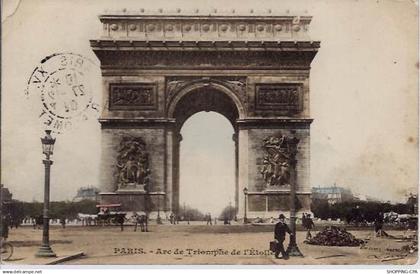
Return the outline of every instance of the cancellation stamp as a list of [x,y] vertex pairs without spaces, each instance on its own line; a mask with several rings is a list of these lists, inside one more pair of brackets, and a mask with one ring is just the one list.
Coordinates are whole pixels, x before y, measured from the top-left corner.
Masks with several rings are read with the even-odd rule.
[[42,124],[48,129],[50,129],[57,133],[61,133],[72,128],[74,124],[84,120],[88,120],[92,113],[98,113],[98,109],[99,105],[95,102],[92,90],[90,74],[94,65],[92,61],[78,54],[70,53],[58,53],[45,57],[33,71],[27,83],[26,96],[35,96],[40,99],[40,109],[39,118]]

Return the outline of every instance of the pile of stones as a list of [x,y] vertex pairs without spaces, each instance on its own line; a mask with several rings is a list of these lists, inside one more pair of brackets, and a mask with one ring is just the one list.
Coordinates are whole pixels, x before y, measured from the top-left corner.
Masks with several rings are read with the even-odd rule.
[[364,243],[364,240],[358,239],[350,233],[346,231],[346,230],[336,226],[329,226],[325,228],[311,239],[305,241],[305,243],[314,245],[331,246],[359,246]]
[[412,241],[410,244],[409,244],[402,247],[402,250],[410,253],[413,253],[418,251],[418,244],[417,240]]

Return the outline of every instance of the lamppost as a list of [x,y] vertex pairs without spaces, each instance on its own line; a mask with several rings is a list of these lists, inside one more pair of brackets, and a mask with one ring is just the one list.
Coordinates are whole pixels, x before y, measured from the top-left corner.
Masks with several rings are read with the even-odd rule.
[[[299,249],[296,242],[296,189],[297,175],[296,166],[297,162],[296,158],[297,150],[297,144],[299,143],[299,139],[295,137],[288,139],[288,143],[290,150],[291,148],[290,154],[290,158],[289,163],[291,168],[291,172],[290,193],[290,226],[291,232],[289,244],[287,250],[288,256],[298,256],[303,257],[303,255]],[[292,132],[293,134],[296,132]]]
[[149,180],[146,180],[144,184],[144,192],[145,190],[144,197],[144,206],[146,217],[146,224],[145,231],[148,232],[148,227],[149,213],[149,199],[150,189]]
[[160,215],[160,196],[158,193],[157,197],[158,201],[157,200],[158,204],[158,210],[157,221],[156,219],[157,224],[162,224],[161,218]]
[[43,162],[45,169],[44,197],[43,214],[43,234],[42,243],[39,249],[36,254],[37,257],[56,257],[56,255],[51,248],[49,242],[49,215],[48,217],[49,209],[50,187],[50,166],[54,163],[50,159],[50,157],[53,153],[54,146],[55,142],[55,138],[52,138],[51,134],[51,130],[45,130],[46,136],[41,139],[43,154],[45,154],[46,158]]
[[243,190],[244,196],[244,224],[248,223],[247,216],[247,200],[248,190],[246,186]]

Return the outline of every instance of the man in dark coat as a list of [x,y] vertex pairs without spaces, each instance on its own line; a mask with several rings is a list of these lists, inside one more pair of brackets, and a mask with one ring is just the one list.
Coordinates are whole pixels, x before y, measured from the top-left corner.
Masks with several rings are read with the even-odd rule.
[[384,219],[383,214],[381,211],[376,217],[374,223],[375,235],[376,237],[380,237],[383,236],[383,225]]
[[310,214],[306,214],[308,215],[305,215],[305,222],[304,226],[307,231],[306,238],[308,240],[312,238],[311,230],[315,227],[313,226],[315,226]]
[[284,249],[283,243],[285,239],[286,232],[292,235],[291,231],[288,226],[285,222],[285,216],[281,213],[279,216],[279,221],[275,226],[274,237],[277,241],[275,256],[277,258],[279,258],[279,254],[281,253],[283,259],[287,260],[289,257],[285,250]]
[[5,240],[6,239],[8,238],[9,226],[9,218],[7,216],[9,215],[1,215],[1,238],[2,236]]
[[124,227],[124,223],[126,219],[125,216],[125,214],[123,213],[118,213],[115,217],[115,219],[116,223],[120,225],[120,230],[123,231]]

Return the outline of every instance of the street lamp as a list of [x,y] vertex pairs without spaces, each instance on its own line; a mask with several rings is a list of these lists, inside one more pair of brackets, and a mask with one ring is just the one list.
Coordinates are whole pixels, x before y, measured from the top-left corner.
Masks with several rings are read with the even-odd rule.
[[291,171],[292,177],[291,175],[290,192],[290,226],[291,232],[289,244],[287,250],[288,256],[298,256],[303,257],[303,255],[297,246],[296,237],[296,189],[297,175],[296,166],[297,162],[296,158],[297,150],[297,144],[299,143],[299,139],[295,137],[288,139],[289,147],[291,148],[290,155],[290,161]]
[[55,138],[52,138],[51,134],[51,130],[45,130],[46,136],[41,139],[43,154],[45,154],[46,158],[43,162],[45,169],[44,197],[43,214],[43,234],[42,243],[36,255],[38,257],[56,257],[56,255],[51,248],[49,242],[49,218],[48,214],[49,210],[50,186],[50,166],[54,163],[50,159],[50,157],[53,153],[54,146],[55,142]]
[[244,224],[248,223],[247,216],[247,200],[248,190],[246,186],[243,190],[244,196]]
[[157,224],[162,224],[162,221],[160,215],[160,196],[158,193],[157,197],[158,201],[157,200],[158,204],[158,210],[157,221],[156,219]]

